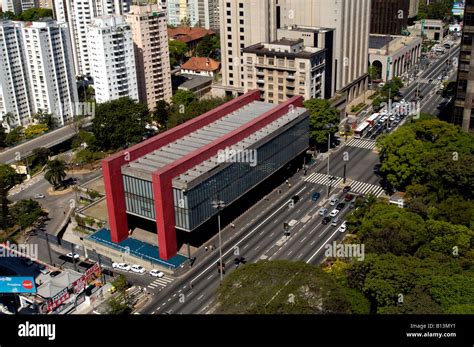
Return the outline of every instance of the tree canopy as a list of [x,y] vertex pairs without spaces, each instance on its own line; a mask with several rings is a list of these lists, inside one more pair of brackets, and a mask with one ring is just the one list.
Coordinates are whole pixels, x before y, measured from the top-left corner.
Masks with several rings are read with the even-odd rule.
[[[339,112],[336,108],[332,107],[328,100],[320,99],[312,99],[304,102],[304,106],[310,111],[310,135],[312,140],[318,148],[327,148],[328,136],[332,135],[338,131],[338,126],[340,122]],[[332,128],[325,127],[328,125],[333,125]]]
[[199,57],[205,57],[216,58],[216,53],[217,51],[220,47],[220,39],[218,35],[205,35],[201,41],[197,44],[195,51],[195,55]]
[[103,103],[97,105],[95,115],[93,122],[92,131],[95,137],[94,143],[99,148],[105,150],[114,150],[126,147],[139,142],[143,140],[146,131],[145,126],[150,119],[149,112],[146,105],[137,102],[127,97],[123,97],[118,99]]
[[170,61],[171,67],[173,67],[182,63],[188,50],[188,48],[186,44],[180,41],[176,40],[170,40],[169,43],[169,47]]

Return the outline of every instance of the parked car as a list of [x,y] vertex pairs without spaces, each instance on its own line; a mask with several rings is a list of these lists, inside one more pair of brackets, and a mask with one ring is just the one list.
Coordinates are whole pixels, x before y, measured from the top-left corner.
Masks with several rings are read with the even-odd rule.
[[50,273],[50,277],[54,278],[54,277],[58,276],[61,272],[61,271],[56,270],[58,271],[54,271]]
[[348,202],[352,201],[354,197],[354,195],[352,194],[347,194],[345,197],[345,201]]
[[66,256],[72,259],[76,260],[80,259],[80,255],[79,254],[70,252],[71,253],[67,253]]
[[345,202],[343,202],[339,203],[336,207],[336,210],[340,210],[339,211],[343,209],[345,206]]
[[41,194],[35,194],[34,197],[36,199],[41,199],[45,198],[45,195]]
[[331,220],[331,218],[329,217],[324,217],[322,221],[323,226],[324,225],[327,225]]
[[115,261],[112,265],[112,267],[118,269],[126,271],[130,271],[130,265],[129,265],[125,263],[115,263]]
[[164,277],[164,273],[156,269],[152,269],[154,270],[149,271],[149,273],[151,276],[160,278]]
[[334,218],[331,224],[331,225],[335,227],[340,223],[340,219],[336,217],[337,218]]
[[141,266],[139,265],[132,265],[130,268],[131,271],[133,272],[142,274],[145,273],[146,270]]
[[316,192],[312,194],[312,201],[317,201],[320,197],[320,193]]
[[335,217],[340,211],[336,209],[335,209],[328,215],[331,217]]
[[319,215],[324,216],[327,214],[328,209],[323,207],[323,208],[320,209],[318,213]]

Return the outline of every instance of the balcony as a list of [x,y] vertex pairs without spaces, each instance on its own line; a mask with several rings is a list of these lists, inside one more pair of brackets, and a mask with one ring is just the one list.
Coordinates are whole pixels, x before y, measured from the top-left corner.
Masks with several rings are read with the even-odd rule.
[[257,79],[257,84],[263,84],[266,82],[262,79]]
[[289,75],[285,77],[289,80],[295,80],[295,76],[293,75]]

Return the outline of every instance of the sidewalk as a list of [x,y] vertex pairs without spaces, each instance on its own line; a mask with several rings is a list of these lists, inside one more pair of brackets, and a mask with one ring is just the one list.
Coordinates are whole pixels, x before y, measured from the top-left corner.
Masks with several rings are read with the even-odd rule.
[[37,183],[44,178],[44,173],[40,172],[28,180],[25,181],[13,187],[9,192],[9,196],[12,196],[17,194],[33,185]]

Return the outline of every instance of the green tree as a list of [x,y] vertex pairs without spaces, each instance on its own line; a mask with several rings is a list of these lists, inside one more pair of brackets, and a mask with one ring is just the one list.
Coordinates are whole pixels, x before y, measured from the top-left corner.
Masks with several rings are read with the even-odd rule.
[[186,17],[182,18],[180,22],[181,26],[187,27],[191,27],[191,19],[189,17],[185,16]]
[[103,158],[104,154],[101,152],[95,152],[87,148],[76,153],[75,157],[74,162],[80,165],[89,164],[99,160]]
[[1,123],[0,125],[0,148],[2,148],[6,146],[6,144],[5,142],[7,134],[6,135],[5,129]]
[[44,18],[53,18],[53,14],[52,10],[48,9],[40,8],[32,8],[22,12],[22,13],[17,16],[17,20],[24,21],[37,21]]
[[172,97],[172,101],[173,105],[182,106],[186,107],[190,105],[193,101],[197,100],[197,99],[193,92],[186,90],[177,90],[175,94]]
[[127,97],[125,97],[97,105],[95,115],[93,121],[92,131],[95,137],[95,145],[99,148],[105,150],[114,150],[128,146],[142,141],[146,132],[146,125],[150,118],[148,109],[146,105],[137,102]]
[[52,154],[50,149],[42,147],[38,147],[38,148],[33,149],[32,154],[33,158],[32,162],[32,166],[40,165],[41,166],[45,165],[49,159],[50,155]]
[[8,165],[4,164],[0,164],[0,229],[6,229],[10,225],[9,216],[9,212],[8,203],[9,205],[8,196],[8,192],[13,186],[19,182],[19,178],[16,172],[13,168]]
[[7,112],[2,118],[4,123],[6,123],[6,124],[11,131],[11,125],[15,122],[15,118],[16,118],[14,114],[10,112]]
[[176,40],[170,40],[169,43],[170,65],[173,67],[177,65],[181,65],[188,51],[188,46],[184,43],[180,41]]
[[158,100],[157,104],[153,113],[152,118],[158,124],[160,128],[165,126],[169,116],[169,112],[170,105],[164,100]]
[[376,80],[381,78],[381,68],[379,67],[373,66],[375,65],[370,65],[368,69],[369,75],[371,81]]
[[256,263],[246,265],[231,273],[225,278],[218,292],[219,309],[221,313],[232,314],[304,314],[327,313],[352,313],[351,303],[345,295],[344,289],[328,274],[324,272],[318,267],[301,262],[294,262],[283,260],[277,261],[260,261]]
[[34,225],[43,214],[42,208],[38,202],[31,199],[27,200],[21,200],[15,203],[10,209],[10,213],[12,217],[14,223],[18,224],[24,229]]
[[220,40],[219,36],[215,35],[205,35],[201,41],[200,41],[196,47],[195,51],[195,55],[199,57],[214,57],[215,55],[216,49],[217,51],[220,47]]
[[49,130],[50,129],[54,129],[57,125],[57,122],[53,115],[44,111],[40,109],[39,109],[37,113],[32,116],[32,118],[37,120],[39,124],[43,124],[47,126]]
[[66,170],[66,166],[64,161],[57,159],[53,159],[55,160],[48,161],[46,165],[45,179],[52,185],[55,190],[62,182],[67,175],[65,171]]
[[114,315],[127,315],[131,313],[131,308],[125,300],[120,296],[116,297],[114,297],[110,298],[107,302],[107,314]]
[[[327,148],[328,136],[337,132],[339,123],[340,123],[339,112],[336,108],[332,107],[328,100],[320,99],[312,99],[304,102],[304,106],[310,111],[310,135],[312,140],[318,148]],[[335,125],[331,128],[325,127],[329,124]]]

